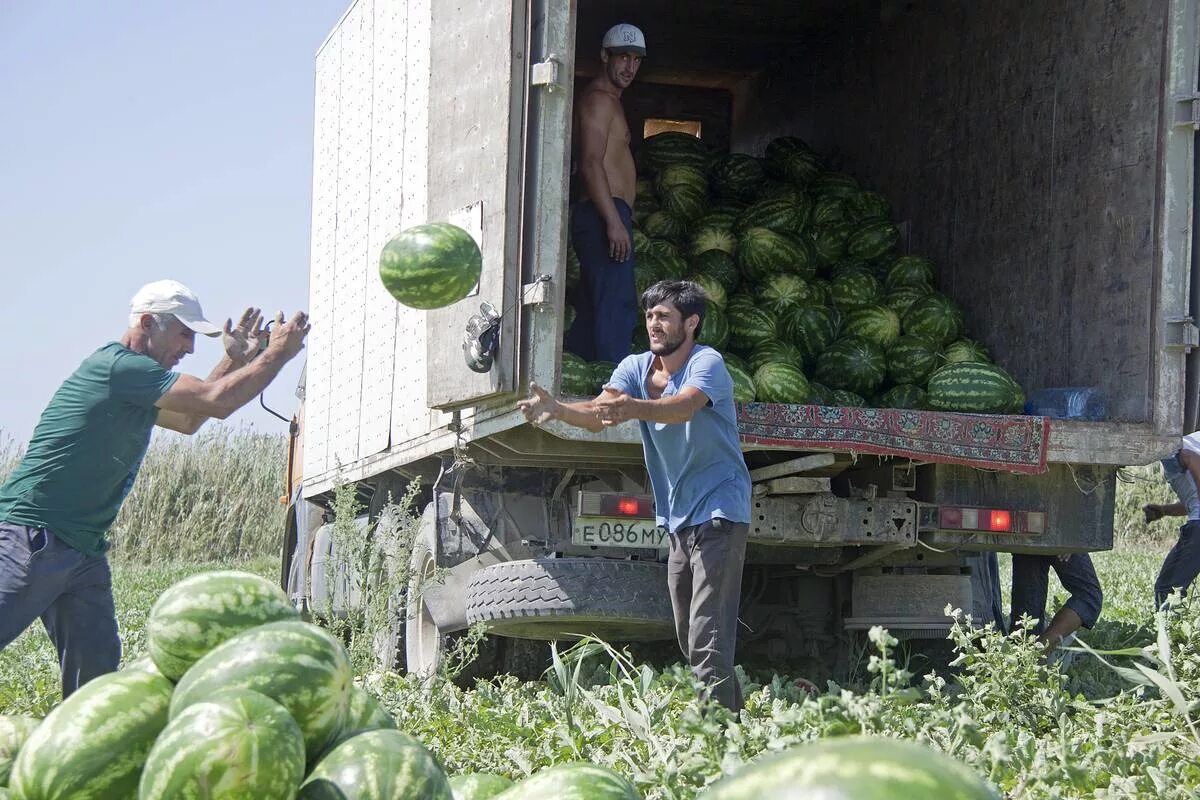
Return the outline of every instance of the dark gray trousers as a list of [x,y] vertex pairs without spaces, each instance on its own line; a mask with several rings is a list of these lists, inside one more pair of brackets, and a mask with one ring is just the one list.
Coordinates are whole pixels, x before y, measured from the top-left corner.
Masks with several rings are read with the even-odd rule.
[[109,565],[105,556],[87,556],[61,542],[50,530],[0,521],[0,648],[7,646],[39,617],[58,652],[64,698],[94,677],[116,670],[120,662],[121,647],[115,614]]
[[1179,538],[1166,557],[1155,582],[1155,606],[1159,609],[1175,588],[1179,588],[1185,596],[1191,584],[1200,572],[1200,521],[1189,521],[1180,528]]
[[716,518],[701,524],[683,528],[669,536],[668,581],[678,641],[697,679],[708,686],[711,697],[736,713],[744,706],[739,682],[734,672],[734,660],[743,565],[749,525]]

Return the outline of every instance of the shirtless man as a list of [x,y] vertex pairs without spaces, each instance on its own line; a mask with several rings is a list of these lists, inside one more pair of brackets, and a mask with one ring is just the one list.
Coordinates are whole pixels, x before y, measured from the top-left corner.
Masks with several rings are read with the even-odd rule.
[[620,101],[622,92],[633,82],[646,51],[642,31],[624,22],[611,28],[603,38],[601,54],[602,70],[581,93],[576,104],[575,139],[579,172],[587,195],[575,208],[572,219],[572,242],[580,263],[583,282],[574,298],[576,318],[566,337],[566,349],[588,360],[620,361],[629,354],[633,330],[638,320],[632,240],[632,209],[635,200],[636,170],[630,147],[630,133]]

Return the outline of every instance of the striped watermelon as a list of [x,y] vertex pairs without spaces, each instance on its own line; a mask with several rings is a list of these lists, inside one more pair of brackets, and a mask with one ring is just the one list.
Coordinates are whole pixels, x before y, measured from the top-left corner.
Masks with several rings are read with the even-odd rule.
[[823,167],[821,160],[815,153],[809,152],[796,153],[786,157],[782,162],[782,177],[802,189],[809,187],[820,174]]
[[676,279],[681,278],[688,273],[687,263],[680,255],[674,244],[664,239],[651,238],[648,245],[649,254],[654,260],[656,273],[663,279]]
[[756,395],[756,390],[752,375],[747,369],[745,365],[730,354],[724,355],[725,364],[733,382],[733,397],[736,402],[754,402]]
[[433,309],[450,305],[466,297],[478,283],[482,268],[482,258],[478,245],[468,232],[451,223],[428,223],[407,228],[386,244],[380,256],[379,267],[380,277],[386,289],[398,302],[415,309]]
[[747,207],[737,219],[734,230],[739,233],[752,228],[766,228],[781,234],[799,234],[807,220],[808,208],[806,200],[804,205],[786,198],[760,200]]
[[990,363],[991,358],[987,348],[982,344],[972,339],[964,338],[956,340],[945,347],[942,354],[946,362],[951,363],[967,362]]
[[916,743],[872,736],[850,736],[815,740],[757,760],[718,781],[697,795],[698,800],[799,800],[803,798],[830,800],[881,800],[885,798],[943,800],[998,800],[999,795],[961,762]]
[[929,379],[927,387],[928,402],[930,407],[936,410],[981,413],[1020,413],[1024,406],[1025,397],[1022,389],[1008,373],[997,365],[972,362],[948,363],[934,370]]
[[698,343],[707,345],[719,350],[723,349],[728,343],[730,336],[730,326],[724,309],[720,305],[710,304],[706,310],[700,332],[696,339]]
[[297,723],[279,703],[257,692],[244,689],[225,689],[190,706],[170,722],[157,739],[146,760],[138,791],[138,800],[172,800],[190,797],[224,800],[251,798],[266,800],[291,800],[305,777],[305,740]]
[[730,153],[717,160],[711,172],[712,183],[714,191],[718,196],[737,199],[745,201],[753,198],[759,186],[766,178],[763,164],[760,160],[746,154]]
[[848,174],[836,172],[827,172],[820,175],[813,180],[809,188],[810,193],[819,201],[822,197],[832,197],[847,199],[858,193],[860,189],[858,182]]
[[779,329],[781,337],[795,345],[801,353],[805,363],[813,364],[817,358],[835,339],[839,333],[840,319],[838,312],[825,306],[803,305],[786,311],[780,316]]
[[889,221],[892,216],[892,209],[890,204],[884,196],[874,191],[864,190],[850,196],[845,200],[849,212],[856,220],[863,222],[872,220]]
[[875,304],[853,310],[848,313],[842,326],[843,334],[860,337],[868,340],[885,350],[893,345],[900,336],[901,325],[899,315],[885,306]]
[[245,631],[213,649],[199,660],[177,685],[170,707],[172,719],[176,718],[190,706],[207,698],[222,688],[243,688],[261,692],[283,705],[296,720],[304,736],[308,757],[318,755],[341,730],[348,712],[352,674],[349,658],[341,642],[320,627],[301,621],[283,621],[270,623]]
[[912,384],[923,385],[930,374],[940,361],[939,355],[940,349],[937,344],[922,336],[910,334],[905,334],[898,339],[887,352],[888,376],[891,381],[897,384]]
[[737,239],[732,230],[732,225],[727,228],[704,222],[712,216],[711,214],[703,218],[697,225],[690,239],[688,249],[693,256],[699,256],[710,251],[719,251],[731,256],[736,252]]
[[805,278],[815,275],[815,265],[810,248],[804,242],[765,228],[748,228],[738,237],[737,260],[745,279],[759,280],[772,273],[781,272],[790,272]]
[[865,397],[874,394],[883,382],[888,367],[884,352],[878,345],[859,337],[844,336],[834,342],[818,357],[814,375],[817,380],[834,389],[845,389]]
[[740,356],[732,352],[723,352],[722,357],[727,366],[732,365],[736,365],[744,371],[748,371],[748,367],[744,359]]
[[730,295],[727,304],[726,309],[727,313],[731,319],[737,316],[745,314],[751,310],[759,307],[759,302],[756,297],[744,291],[739,291]]
[[812,149],[802,138],[795,136],[781,136],[773,139],[767,144],[764,150],[764,159],[769,173],[778,177],[785,174],[783,168],[788,158],[794,155],[813,153]]
[[796,345],[776,339],[763,342],[753,348],[748,357],[749,370],[755,374],[763,366],[769,363],[785,363],[802,369],[803,357]]
[[688,222],[696,220],[705,214],[708,208],[708,196],[706,190],[689,184],[681,184],[665,188],[659,193],[662,210],[670,213]]
[[373,730],[351,737],[324,756],[312,770],[297,795],[298,800],[409,800],[414,797],[423,800],[451,800],[452,794],[448,779],[433,754],[416,739],[397,730]]
[[813,303],[816,299],[814,293],[803,279],[793,274],[781,273],[768,276],[760,287],[758,296],[763,306],[780,315],[788,309],[799,305]]
[[564,324],[563,329],[564,333],[570,330],[576,318],[577,313],[573,304],[567,303],[564,309]]
[[651,213],[642,221],[641,228],[647,236],[674,241],[680,241],[687,235],[688,229],[687,221],[665,210],[659,210]]
[[596,361],[588,363],[588,368],[594,391],[593,394],[599,394],[602,390],[604,385],[608,383],[617,365],[613,362],[609,361]]
[[468,773],[454,776],[449,779],[449,785],[452,792],[453,800],[487,800],[513,786],[513,781],[504,776],[492,773]]
[[187,577],[164,591],[152,606],[146,624],[149,654],[161,673],[171,681],[178,681],[197,660],[214,647],[245,630],[268,622],[300,618],[286,594],[278,586],[262,577],[241,571],[210,571]]
[[673,131],[669,131],[652,136],[644,140],[640,149],[642,160],[649,169],[657,170],[670,165],[684,164],[704,169],[710,157],[710,149],[700,138],[687,134]]
[[919,287],[926,288],[933,287],[936,279],[934,267],[930,261],[922,257],[905,255],[898,258],[890,267],[887,273],[885,284],[888,290],[894,290],[900,287]]
[[[580,262],[572,245],[568,244],[566,251],[566,287],[571,288],[579,285],[582,279]],[[644,235],[635,229],[633,239],[634,246],[636,251],[639,236],[645,239]]]
[[735,314],[731,301],[729,312],[729,320],[731,332],[731,342],[735,348],[742,350],[749,350],[759,343],[778,338],[777,331],[778,321],[774,314],[762,307],[753,307]]
[[847,241],[846,250],[850,258],[866,261],[872,261],[886,255],[899,242],[899,230],[888,220],[873,220],[865,223],[856,228]]
[[927,405],[927,392],[919,386],[911,384],[900,384],[890,388],[879,397],[877,404],[880,408],[925,409]]
[[816,304],[829,306],[833,306],[833,299],[831,282],[827,279],[818,277],[808,279],[809,287],[813,290],[816,300]]
[[757,194],[758,201],[778,199],[784,199],[800,205],[811,211],[811,201],[803,190],[794,184],[780,180],[772,180],[768,179],[760,188]]
[[0,715],[0,787],[7,786],[12,765],[24,743],[41,722],[37,719],[29,716],[17,715]]
[[499,795],[495,795],[496,800],[642,800],[635,786],[622,776],[604,767],[588,763],[569,763],[543,769],[519,782]]
[[816,201],[813,206],[811,221],[812,226],[823,226],[847,221],[847,212],[845,203],[840,197],[826,196]]
[[667,165],[657,173],[654,183],[656,191],[660,196],[682,186],[690,187],[700,192],[707,193],[708,189],[708,179],[703,169],[684,164]]
[[930,287],[902,286],[891,290],[884,296],[883,303],[900,315],[902,320],[907,311],[919,300],[931,293]]
[[55,708],[27,738],[13,765],[8,787],[14,796],[23,800],[62,800],[66,798],[127,798],[136,796],[139,778],[146,758],[156,738],[167,724],[172,685],[165,677],[139,670],[126,670],[99,676],[81,687]]
[[354,685],[351,689],[350,701],[346,721],[338,734],[314,761],[318,761],[340,744],[350,738],[366,731],[398,728],[395,721],[374,696],[358,685]]
[[593,386],[591,370],[587,361],[572,352],[563,351],[561,361],[561,369],[560,394],[570,396],[588,396]]
[[725,206],[723,201],[710,202],[710,207],[707,213],[695,222],[695,228],[712,227],[731,232],[742,209],[740,205],[736,210]]
[[815,405],[830,406],[835,404],[832,401],[833,391],[824,385],[811,379],[809,383],[810,392],[809,403]]
[[874,275],[863,269],[852,268],[838,271],[830,283],[830,289],[833,305],[840,310],[846,311],[871,306],[879,302],[881,295],[881,287]]
[[691,262],[692,276],[702,275],[711,277],[720,283],[726,291],[727,295],[735,291],[740,283],[740,275],[736,263],[729,252],[718,249],[709,249],[695,256]]
[[744,201],[731,198],[716,198],[711,201],[709,212],[711,214],[729,215],[731,218],[731,225],[746,207],[747,203]]
[[829,405],[840,407],[865,407],[866,403],[865,399],[860,395],[854,392],[843,389],[831,389],[830,392],[830,400]]
[[690,277],[690,280],[702,289],[709,302],[709,307],[717,306],[723,308],[727,305],[728,299],[728,295],[727,291],[722,283],[714,277],[703,274],[695,274]]
[[843,221],[834,221],[814,225],[808,233],[815,253],[820,262],[826,265],[831,265],[841,260],[846,256],[848,239],[853,231],[853,224]]
[[777,362],[769,362],[755,370],[753,377],[756,397],[759,402],[802,404],[807,403],[810,396],[808,380],[799,367],[789,364]]
[[916,301],[902,317],[902,327],[905,332],[924,336],[942,345],[952,342],[961,335],[964,325],[964,315],[960,306],[946,295],[934,292]]

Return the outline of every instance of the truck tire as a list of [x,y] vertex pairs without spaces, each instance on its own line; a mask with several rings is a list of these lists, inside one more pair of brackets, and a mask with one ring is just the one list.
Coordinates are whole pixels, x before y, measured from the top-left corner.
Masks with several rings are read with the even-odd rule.
[[597,636],[607,641],[623,642],[671,639],[675,636],[673,617],[667,586],[665,565],[649,562],[621,561],[599,558],[525,559],[497,564],[479,570],[470,581],[467,594],[467,619],[470,624],[485,623],[491,633],[520,638],[551,640],[573,634]]

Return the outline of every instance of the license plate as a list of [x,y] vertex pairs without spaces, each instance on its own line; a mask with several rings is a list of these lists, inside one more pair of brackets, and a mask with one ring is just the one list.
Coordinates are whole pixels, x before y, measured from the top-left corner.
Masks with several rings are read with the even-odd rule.
[[598,517],[575,517],[572,533],[572,543],[580,545],[637,548],[667,548],[667,532],[665,528],[657,526],[653,520]]

